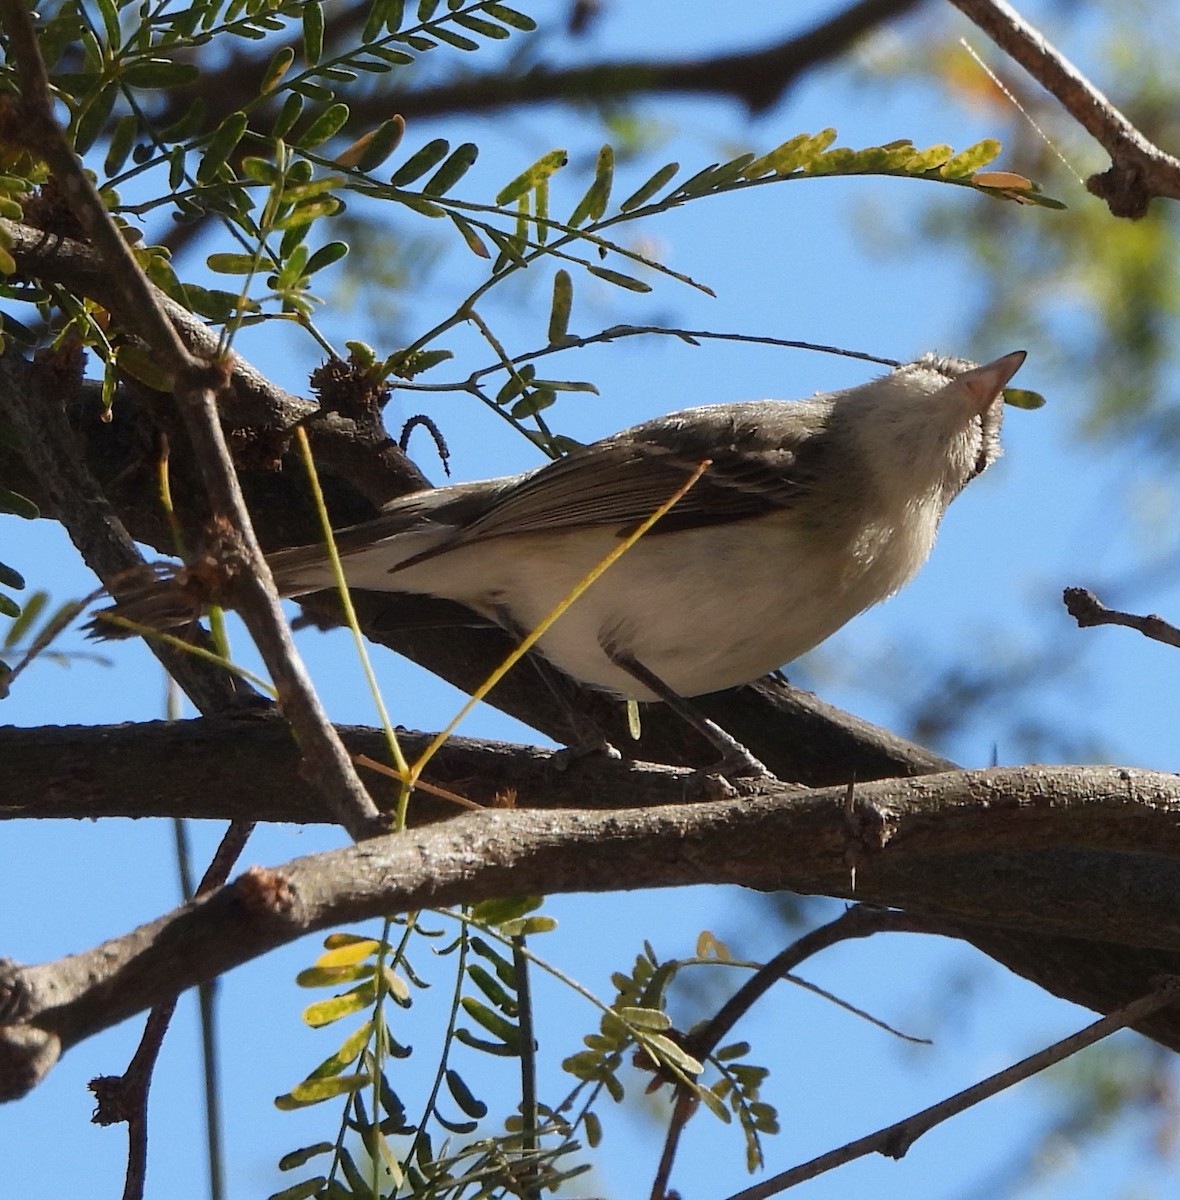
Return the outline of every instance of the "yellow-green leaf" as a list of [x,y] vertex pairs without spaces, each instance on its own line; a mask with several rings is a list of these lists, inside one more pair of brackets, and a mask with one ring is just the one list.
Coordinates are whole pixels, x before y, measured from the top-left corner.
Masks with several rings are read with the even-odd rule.
[[998,140],[989,138],[979,141],[953,156],[940,169],[940,173],[946,178],[958,178],[971,175],[995,160],[1001,152],[1002,146]]
[[348,1076],[333,1076],[304,1081],[292,1088],[290,1092],[275,1099],[274,1103],[279,1110],[288,1111],[313,1105],[338,1096],[352,1093],[371,1085],[372,1077],[367,1072]]
[[562,149],[556,149],[547,153],[516,177],[496,194],[497,205],[506,205],[516,200],[535,188],[543,181],[565,166],[568,161],[568,153]]

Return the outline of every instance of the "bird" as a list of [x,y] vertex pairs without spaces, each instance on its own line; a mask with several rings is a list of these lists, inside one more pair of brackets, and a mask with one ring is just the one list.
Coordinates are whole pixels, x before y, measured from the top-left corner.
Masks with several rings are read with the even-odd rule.
[[[800,399],[723,403],[690,408],[638,424],[523,474],[423,490],[394,499],[374,518],[333,533],[349,588],[430,595],[457,602],[518,637],[534,629],[602,559],[704,466],[697,482],[546,631],[534,647],[547,662],[586,686],[626,700],[667,702],[683,713],[692,697],[750,682],[813,649],[862,611],[896,593],[928,559],[944,512],[965,487],[999,457],[1004,388],[1027,357],[1017,350],[984,365],[930,353],[857,386]],[[112,611],[138,624],[168,628],[193,619],[192,603],[178,579],[160,581],[122,598]],[[267,557],[281,596],[300,596],[335,586],[326,548],[318,545],[282,549]]]

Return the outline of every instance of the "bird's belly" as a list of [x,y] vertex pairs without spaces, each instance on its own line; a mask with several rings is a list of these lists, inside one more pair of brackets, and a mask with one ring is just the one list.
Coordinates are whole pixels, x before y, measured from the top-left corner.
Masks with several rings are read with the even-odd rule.
[[[769,538],[764,517],[756,522],[730,524],[643,538],[591,585],[540,639],[539,649],[562,670],[583,682],[623,696],[653,700],[651,693],[609,659],[608,645],[634,657],[680,695],[691,696],[748,682],[808,651],[882,594],[863,595],[864,589],[850,584],[842,555],[817,557],[795,529],[778,527]],[[400,586],[453,598],[494,618],[508,617],[520,630],[533,630],[619,542],[613,529],[584,529],[555,534],[506,536],[478,547],[458,548],[398,574]]]

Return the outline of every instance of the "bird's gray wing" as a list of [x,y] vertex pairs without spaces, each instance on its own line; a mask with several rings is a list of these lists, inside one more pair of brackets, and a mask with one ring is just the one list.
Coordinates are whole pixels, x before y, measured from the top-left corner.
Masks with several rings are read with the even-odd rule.
[[[530,474],[497,482],[495,490],[485,493],[483,506],[473,505],[471,496],[456,495],[454,504],[441,502],[433,517],[455,528],[452,535],[402,566],[478,540],[514,534],[590,526],[617,525],[621,536],[648,517],[682,487],[703,461],[709,463],[703,476],[648,535],[735,521],[789,506],[807,491],[828,445],[823,424],[827,409],[811,403],[762,402],[695,409],[653,421],[579,450]],[[798,420],[784,423],[782,410],[789,407]]]

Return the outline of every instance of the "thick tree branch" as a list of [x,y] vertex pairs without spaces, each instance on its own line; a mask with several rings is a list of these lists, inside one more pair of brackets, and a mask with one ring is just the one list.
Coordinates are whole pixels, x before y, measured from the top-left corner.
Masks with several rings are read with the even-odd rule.
[[1108,203],[1112,215],[1134,219],[1144,216],[1153,197],[1180,199],[1180,161],[1151,142],[1071,63],[1052,46],[1045,37],[1003,0],[950,0],[958,8],[1061,103],[1065,110],[1108,151],[1112,162],[1110,169],[1087,179],[1087,189]]
[[[846,788],[814,792],[768,791],[757,798],[593,812],[500,810],[469,814],[424,830],[382,838],[247,874],[222,890],[90,951],[31,968],[8,967],[0,982],[0,1092],[11,1098],[34,1084],[63,1048],[166,998],[310,932],[379,915],[527,893],[567,893],[711,883],[847,897],[932,914],[969,941],[978,927],[1045,939],[1082,938],[1139,954],[1152,963],[1180,961],[1180,843],[1175,816],[1180,807],[1180,779],[1172,775],[1104,768],[1009,768],[858,786],[850,804]],[[1169,1045],[1180,1046],[1180,1021],[1169,1014],[1136,1026]],[[1124,995],[1111,1009],[1148,989],[1131,971],[1121,978]],[[667,783],[669,798],[680,782],[672,775]]]

